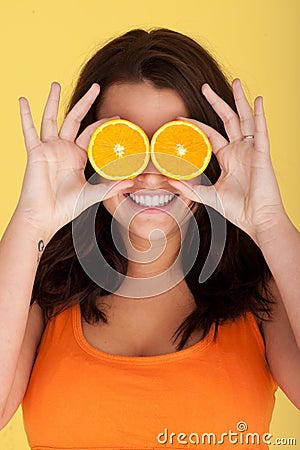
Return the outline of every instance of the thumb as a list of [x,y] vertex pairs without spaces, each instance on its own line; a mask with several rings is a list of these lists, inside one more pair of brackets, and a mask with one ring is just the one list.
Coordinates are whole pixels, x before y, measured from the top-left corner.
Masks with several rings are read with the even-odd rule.
[[196,186],[194,190],[197,197],[200,202],[207,205],[207,206],[211,207],[224,216],[225,216],[225,214],[224,209],[217,191],[214,186],[207,186],[199,185],[201,186]]
[[193,184],[187,183],[183,181],[175,180],[172,179],[168,181],[170,185],[177,189],[181,192],[183,196],[189,199],[198,203],[201,203],[213,208],[218,212],[224,216],[224,210],[220,199],[217,191],[214,185],[207,186],[203,185]]
[[102,183],[94,185],[87,182],[81,194],[82,199],[80,201],[82,210],[83,210],[97,203],[114,196],[126,192],[133,184],[133,180],[123,180],[121,181],[116,181],[109,183]]

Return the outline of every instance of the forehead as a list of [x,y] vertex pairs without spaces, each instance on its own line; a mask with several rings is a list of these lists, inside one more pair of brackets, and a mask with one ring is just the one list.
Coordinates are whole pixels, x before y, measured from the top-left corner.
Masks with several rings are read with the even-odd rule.
[[153,134],[160,126],[169,121],[175,120],[177,116],[188,117],[188,110],[183,100],[176,90],[168,88],[156,88],[149,80],[136,83],[116,83],[110,86],[106,91],[102,99],[100,108],[98,112],[99,118],[108,118],[117,115],[138,125],[145,131],[150,139]]

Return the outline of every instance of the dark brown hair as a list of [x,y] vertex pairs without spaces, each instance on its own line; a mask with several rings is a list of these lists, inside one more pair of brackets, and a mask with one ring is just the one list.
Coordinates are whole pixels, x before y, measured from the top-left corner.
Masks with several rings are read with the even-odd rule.
[[[144,80],[151,81],[156,88],[171,88],[176,90],[183,99],[191,117],[211,126],[228,139],[223,123],[207,101],[201,92],[201,85],[206,82],[237,112],[230,83],[213,56],[198,43],[189,37],[170,29],[153,29],[149,31],[134,29],[105,44],[84,66],[69,105],[67,113],[90,87],[95,82],[100,84],[101,90],[99,97],[82,122],[79,133],[92,123],[99,119],[97,114],[104,94],[109,86],[117,82],[140,82]],[[209,208],[200,204],[194,213],[201,239],[201,249],[191,269],[185,277],[188,286],[194,296],[196,308],[183,322],[174,334],[176,340],[182,336],[176,350],[182,349],[191,333],[197,329],[202,330],[202,337],[206,336],[212,326],[215,326],[215,338],[220,323],[237,318],[249,311],[262,319],[270,317],[272,298],[267,286],[271,273],[259,248],[247,234],[228,221],[227,226],[226,244],[220,261],[211,276],[204,283],[199,283],[199,277],[209,251],[211,242],[211,228],[208,213]],[[102,295],[103,301],[108,293],[92,281],[80,265],[74,249],[72,237],[72,223],[68,223],[56,233],[46,247],[38,268],[34,284],[31,303],[37,300],[48,319],[79,302],[81,312],[86,321],[95,323],[100,320],[108,322],[107,314],[96,303]],[[110,229],[112,217],[100,202],[95,222],[95,233],[100,250],[109,265],[121,274],[114,282],[117,289],[127,269],[127,260],[116,248],[111,235]],[[205,172],[212,184],[216,182],[220,174],[220,167],[214,154]],[[183,243],[183,254],[187,255],[194,238],[194,232],[190,229]],[[85,175],[87,180],[95,173],[88,160],[85,170]],[[218,213],[211,209],[209,214],[214,215],[214,220],[218,220]],[[89,256],[89,245],[86,241],[85,257]],[[218,253],[218,242],[214,242],[215,252]],[[81,214],[89,216],[89,209]],[[103,272],[105,277],[105,266]]]

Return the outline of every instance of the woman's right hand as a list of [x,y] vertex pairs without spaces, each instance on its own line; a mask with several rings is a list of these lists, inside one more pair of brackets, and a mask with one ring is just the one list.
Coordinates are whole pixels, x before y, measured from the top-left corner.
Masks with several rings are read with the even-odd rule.
[[[57,120],[60,95],[60,85],[54,81],[51,87],[42,120],[40,138],[39,138],[32,120],[29,104],[26,98],[21,97],[19,101],[23,133],[28,157],[20,198],[15,212],[42,232],[51,237],[63,226],[79,215],[87,208],[98,202],[111,197],[129,188],[134,183],[130,180],[110,181],[94,185],[87,182],[84,172],[87,160],[87,150],[91,136],[97,127],[109,119],[102,119],[88,126],[75,141],[82,120],[99,94],[100,86],[94,83],[87,92],[68,113],[58,133]],[[78,196],[84,187],[84,195]]]

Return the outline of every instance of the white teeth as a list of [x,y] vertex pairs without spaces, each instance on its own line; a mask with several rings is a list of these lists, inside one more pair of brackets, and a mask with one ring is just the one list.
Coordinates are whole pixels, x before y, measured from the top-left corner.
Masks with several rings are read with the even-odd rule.
[[129,194],[129,196],[135,203],[140,205],[143,206],[151,207],[160,206],[164,206],[169,203],[174,199],[175,195],[152,195],[143,195]]
[[156,206],[159,204],[159,199],[158,195],[155,195],[152,200],[152,201],[155,207]]
[[145,198],[145,202],[146,206],[151,206],[152,200],[151,202],[151,197],[147,195]]

